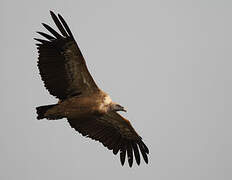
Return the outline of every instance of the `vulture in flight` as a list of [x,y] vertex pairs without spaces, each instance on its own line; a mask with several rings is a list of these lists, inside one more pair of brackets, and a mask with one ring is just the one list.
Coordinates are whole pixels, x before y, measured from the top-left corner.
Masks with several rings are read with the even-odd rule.
[[34,39],[38,41],[37,47],[39,56],[38,59],[38,66],[42,80],[49,93],[59,99],[58,103],[56,104],[41,106],[36,108],[38,120],[43,119],[55,120],[65,118],[67,119],[71,127],[73,128],[84,136],[100,142],[116,155],[119,151],[121,164],[123,165],[127,156],[129,166],[131,167],[134,159],[139,166],[141,157],[142,157],[147,164],[149,151],[142,139],[134,129],[129,121],[120,115],[117,111],[126,111],[122,106],[112,101],[109,95],[103,91],[97,86],[87,68],[85,60],[71,31],[64,19],[60,14],[56,15],[51,11],[49,12],[59,31],[59,33],[48,25],[43,23],[42,24],[51,34],[51,35],[41,32],[36,32],[46,39]]

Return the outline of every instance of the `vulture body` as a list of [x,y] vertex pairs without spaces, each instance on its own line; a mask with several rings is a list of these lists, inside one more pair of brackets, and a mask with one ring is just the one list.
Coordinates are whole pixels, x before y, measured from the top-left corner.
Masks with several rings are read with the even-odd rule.
[[43,25],[52,35],[41,32],[36,32],[47,39],[34,39],[38,41],[37,47],[39,55],[38,66],[40,74],[45,86],[49,93],[59,99],[59,103],[55,104],[42,106],[36,108],[37,112],[37,119],[44,119],[54,120],[64,118],[66,118],[71,126],[73,128],[84,136],[91,138],[100,142],[115,154],[120,153],[120,161],[123,166],[127,154],[129,166],[133,165],[133,156],[139,166],[140,162],[140,154],[146,163],[148,163],[148,159],[147,155],[149,151],[142,139],[136,132],[128,120],[116,112],[126,110],[120,105],[112,101],[109,95],[98,88],[88,70],[83,56],[67,24],[61,15],[56,16],[51,10],[51,13],[52,18],[60,32],[60,33],[57,32],[47,24],[42,23]]

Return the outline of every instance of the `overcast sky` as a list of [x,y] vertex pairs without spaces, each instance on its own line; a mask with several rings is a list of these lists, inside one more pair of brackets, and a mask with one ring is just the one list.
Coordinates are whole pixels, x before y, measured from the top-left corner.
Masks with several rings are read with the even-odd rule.
[[[102,0],[48,1],[2,0],[0,4],[1,31],[0,75],[1,84],[0,107],[1,116],[0,127],[0,180],[42,180],[112,179],[139,179],[174,180],[232,180],[232,94],[232,1],[227,0],[158,0],[144,1],[128,0]],[[143,138],[150,150],[148,166],[143,161],[139,167],[135,163],[133,168],[129,168],[127,162],[122,168],[118,157],[99,143],[83,137],[71,128],[65,119],[57,121],[36,121],[35,106],[57,103],[56,99],[49,95],[43,85],[36,65],[38,55],[33,37],[40,37],[34,32],[46,30],[42,27],[41,21],[54,26],[48,10],[61,13],[69,25],[83,53],[90,71],[100,88],[109,93],[113,100],[127,107],[128,113],[120,113],[130,120],[136,130]]]

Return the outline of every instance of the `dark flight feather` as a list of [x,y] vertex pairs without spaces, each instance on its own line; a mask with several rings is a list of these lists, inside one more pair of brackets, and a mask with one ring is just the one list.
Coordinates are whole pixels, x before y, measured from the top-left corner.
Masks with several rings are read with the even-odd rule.
[[[33,39],[36,40],[43,44],[48,44],[49,42],[49,41],[41,39],[35,38]],[[40,45],[41,45],[41,44],[40,43]]]
[[53,20],[60,31],[64,37],[68,37],[68,35],[60,22],[56,15],[51,11],[50,12],[50,13],[52,17]]
[[41,35],[42,37],[43,35],[46,39],[50,40],[54,40],[55,38],[54,37],[42,32],[37,31],[37,33]]
[[63,17],[59,14],[58,15],[58,16],[60,20],[64,26],[66,30],[68,32],[69,38],[70,36],[73,40],[74,38],[74,37],[69,27]]
[[132,146],[130,142],[130,140],[127,144],[127,153],[129,166],[132,167],[133,161],[133,157]]
[[141,142],[139,143],[138,144],[140,149],[140,153],[141,152],[145,162],[148,163],[148,160],[147,153],[143,146]]
[[136,143],[134,142],[132,142],[132,146],[134,151],[135,158],[138,165],[140,164],[140,156],[138,148]]
[[[126,152],[125,148],[123,147],[122,147],[120,151],[120,157],[121,165],[123,166],[125,162]],[[124,144],[122,145],[124,146]]]
[[61,35],[58,33],[52,28],[48,25],[44,23],[41,24],[51,33],[58,39],[61,38]]

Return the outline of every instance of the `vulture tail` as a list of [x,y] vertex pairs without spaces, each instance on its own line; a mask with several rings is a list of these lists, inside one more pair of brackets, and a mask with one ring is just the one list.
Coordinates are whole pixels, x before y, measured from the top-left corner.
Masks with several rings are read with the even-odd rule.
[[48,105],[37,107],[36,106],[37,116],[38,114],[37,119],[39,120],[45,118],[46,118],[45,115],[46,112],[51,108],[57,105],[55,104],[51,105]]

